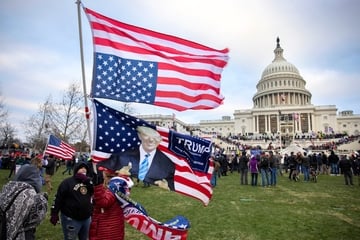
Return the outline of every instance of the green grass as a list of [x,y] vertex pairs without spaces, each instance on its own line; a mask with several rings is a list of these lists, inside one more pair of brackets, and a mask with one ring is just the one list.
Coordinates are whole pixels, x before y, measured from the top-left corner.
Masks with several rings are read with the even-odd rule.
[[[240,178],[238,172],[218,179],[218,184],[214,189],[213,197],[209,204],[206,208],[197,200],[154,187],[149,188],[133,187],[131,197],[145,207],[149,215],[159,221],[166,221],[177,215],[182,215],[188,218],[191,224],[188,234],[188,240],[223,240],[232,240],[243,239],[247,240],[278,239],[360,239],[360,193],[359,178],[354,178],[355,186],[345,186],[343,176],[334,176],[320,175],[318,183],[292,182],[286,176],[280,177],[278,186],[274,188],[251,187],[239,184]],[[49,224],[49,214],[37,230],[37,239],[44,240],[52,240],[63,239],[60,225],[54,226]],[[126,239],[134,239],[139,240],[149,239],[126,223]],[[49,208],[53,200],[56,188],[64,177],[61,172],[65,167],[61,167],[52,180],[55,188],[49,198]],[[6,183],[9,170],[0,170],[0,186]]]

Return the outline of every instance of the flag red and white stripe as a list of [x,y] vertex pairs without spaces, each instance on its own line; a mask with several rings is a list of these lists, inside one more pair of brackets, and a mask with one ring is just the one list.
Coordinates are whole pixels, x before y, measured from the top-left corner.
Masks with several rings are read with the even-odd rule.
[[72,159],[76,149],[67,143],[52,135],[50,135],[49,138],[45,151],[45,154],[52,155],[53,155],[56,157],[66,160],[70,160]]
[[[224,98],[220,92],[220,86],[221,74],[228,61],[228,49],[218,50],[184,39],[120,22],[100,14],[85,7],[84,9],[92,28],[94,49],[95,53],[100,53],[111,57],[109,58],[117,57],[124,61],[135,60],[141,61],[138,63],[143,65],[142,61],[155,62],[157,66],[156,74],[156,89],[154,93],[154,98],[149,102],[143,102],[150,104],[169,108],[181,111],[188,109],[212,109],[217,107],[222,103]],[[98,80],[103,77],[99,72],[98,76],[93,76],[93,87],[95,81],[98,88],[102,84],[104,84],[103,90],[109,87],[117,88],[112,91],[112,96],[102,96],[100,97],[115,99],[120,95],[119,92],[123,86],[120,82],[125,80],[120,77],[111,74],[111,81],[109,78]],[[94,63],[94,71],[100,66],[102,72],[107,71],[105,67],[99,63],[96,67]],[[124,97],[126,98],[119,101],[134,101],[134,99]],[[114,87],[111,83],[122,85],[121,87]],[[141,103],[141,97],[135,101]],[[95,93],[93,97],[99,97]],[[93,62],[97,63],[98,59]],[[107,61],[108,65],[111,60]]]
[[213,191],[210,182],[211,177],[214,169],[213,164],[210,160],[208,171],[206,173],[192,169],[187,160],[173,153],[169,148],[169,129],[160,127],[155,127],[162,137],[162,141],[159,146],[159,149],[169,158],[175,163],[175,172],[174,179],[175,191],[182,194],[195,198],[201,201],[207,206],[212,196]]

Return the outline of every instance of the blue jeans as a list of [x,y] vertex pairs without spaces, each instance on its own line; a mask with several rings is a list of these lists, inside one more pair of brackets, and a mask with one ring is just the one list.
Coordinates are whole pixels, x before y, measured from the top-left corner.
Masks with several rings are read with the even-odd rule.
[[210,182],[213,187],[215,187],[217,184],[217,175],[218,175],[217,171],[214,171],[212,175],[211,180]]
[[337,163],[331,163],[331,174],[339,174],[339,170],[338,165]]
[[257,186],[258,173],[251,173],[251,185],[253,186]]
[[265,169],[261,169],[261,170],[262,186],[264,187],[269,185],[269,180],[268,171]]
[[91,220],[91,217],[88,218],[84,220],[76,220],[69,217],[61,213],[61,220],[62,228],[64,236],[64,240],[76,240],[77,238],[80,240],[87,240],[89,236],[89,232]]
[[271,168],[271,169],[270,175],[271,173],[270,178],[271,185],[275,186],[277,183],[277,168],[275,167],[273,168]]
[[309,167],[305,166],[303,166],[304,181],[309,181],[310,180],[310,176]]

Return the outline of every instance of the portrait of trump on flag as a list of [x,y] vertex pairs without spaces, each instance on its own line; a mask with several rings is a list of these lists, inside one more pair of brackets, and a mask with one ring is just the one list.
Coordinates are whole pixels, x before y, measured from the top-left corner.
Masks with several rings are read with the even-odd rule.
[[128,149],[124,152],[118,154],[114,154],[108,159],[98,164],[98,166],[113,170],[114,171],[118,170],[125,166],[131,166],[130,172],[132,177],[138,178],[138,182],[142,181],[145,187],[150,186],[150,184],[157,185],[165,189],[174,190],[174,182],[175,164],[162,152],[157,148],[162,140],[160,133],[152,128],[144,126],[139,126],[136,128],[141,144],[137,147]]

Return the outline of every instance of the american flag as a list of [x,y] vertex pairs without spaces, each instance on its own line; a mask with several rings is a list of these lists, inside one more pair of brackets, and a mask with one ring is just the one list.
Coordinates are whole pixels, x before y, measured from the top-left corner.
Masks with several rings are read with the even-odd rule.
[[220,93],[220,84],[221,74],[228,60],[228,49],[216,50],[187,40],[120,22],[102,15],[87,8],[84,8],[92,29],[94,49],[94,65],[91,96],[95,98],[103,98],[126,102],[133,102],[149,104],[183,111],[189,109],[213,109],[222,104],[224,98]]
[[59,139],[53,135],[50,135],[49,138],[45,151],[45,154],[53,155],[56,157],[61,158],[65,160],[71,160],[75,152],[75,148],[71,146],[63,141]]
[[207,140],[197,138],[192,136],[186,135],[186,140],[197,142],[201,141],[202,145],[208,147],[209,151],[200,153],[196,156],[183,146],[176,145],[174,136],[178,133],[168,129],[152,125],[143,120],[126,114],[111,108],[107,106],[93,98],[93,119],[94,123],[93,136],[93,143],[91,155],[94,162],[99,162],[108,158],[114,153],[119,153],[140,145],[140,141],[136,129],[139,126],[146,126],[157,130],[163,138],[158,148],[175,164],[175,173],[174,178],[175,192],[201,200],[206,206],[209,202],[212,195],[212,189],[210,181],[213,170],[213,164],[209,159],[211,152],[211,142]]

